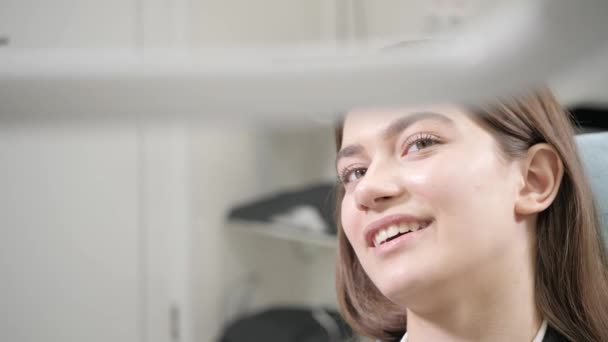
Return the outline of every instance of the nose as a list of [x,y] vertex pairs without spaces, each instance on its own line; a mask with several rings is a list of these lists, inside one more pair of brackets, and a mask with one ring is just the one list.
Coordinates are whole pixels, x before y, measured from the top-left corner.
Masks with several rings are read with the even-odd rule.
[[398,198],[402,196],[405,192],[405,188],[399,178],[398,173],[389,165],[384,164],[368,168],[364,177],[360,179],[355,188],[355,200],[358,206],[362,210],[381,210],[388,206]]

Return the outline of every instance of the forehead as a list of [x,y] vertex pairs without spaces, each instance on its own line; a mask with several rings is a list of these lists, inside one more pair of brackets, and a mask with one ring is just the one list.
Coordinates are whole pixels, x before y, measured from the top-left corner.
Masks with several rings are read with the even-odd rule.
[[[363,137],[380,135],[391,123],[400,118],[418,116],[422,113],[428,113],[437,114],[450,120],[452,125],[459,126],[468,125],[473,123],[463,108],[453,105],[436,105],[432,106],[425,106],[401,108],[372,108],[351,110],[346,116],[343,127],[343,144],[356,141]],[[429,120],[432,120],[432,116],[428,116]]]

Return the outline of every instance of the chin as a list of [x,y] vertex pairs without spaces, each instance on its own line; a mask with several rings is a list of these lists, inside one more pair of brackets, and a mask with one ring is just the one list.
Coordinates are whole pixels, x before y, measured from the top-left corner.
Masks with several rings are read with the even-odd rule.
[[425,282],[423,277],[417,277],[410,273],[406,275],[402,274],[395,274],[385,275],[384,279],[379,279],[376,285],[380,292],[391,301],[399,305],[404,305],[410,301],[408,299],[412,298],[425,287]]

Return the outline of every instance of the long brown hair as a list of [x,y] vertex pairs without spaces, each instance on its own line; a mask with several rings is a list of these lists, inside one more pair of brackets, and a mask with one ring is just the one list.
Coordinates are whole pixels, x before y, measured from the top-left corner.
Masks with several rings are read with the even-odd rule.
[[[554,202],[544,211],[538,214],[536,247],[535,300],[542,315],[553,328],[571,341],[608,341],[608,264],[595,202],[576,147],[571,119],[548,89],[543,88],[517,97],[505,98],[482,106],[466,106],[474,120],[493,135],[505,156],[512,159],[524,157],[530,147],[538,143],[547,143],[553,146],[564,164],[564,175]],[[406,322],[405,309],[396,305],[382,295],[365,273],[342,229],[340,211],[344,189],[338,181],[336,188],[336,220],[338,227],[338,256],[336,282],[337,296],[342,314],[355,330],[362,335],[386,341],[398,341],[405,332]],[[342,141],[342,123],[336,127],[336,148],[340,150]]]

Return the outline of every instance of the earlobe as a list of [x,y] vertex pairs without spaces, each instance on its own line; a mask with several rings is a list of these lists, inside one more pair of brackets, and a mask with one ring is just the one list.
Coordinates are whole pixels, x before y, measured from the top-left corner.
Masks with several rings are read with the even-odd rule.
[[522,171],[523,181],[523,186],[520,190],[515,206],[516,214],[523,215],[528,215],[541,212],[550,206],[557,194],[560,186],[564,171],[562,161],[555,149],[550,144],[542,143],[531,147],[528,151],[527,157],[524,162]]

